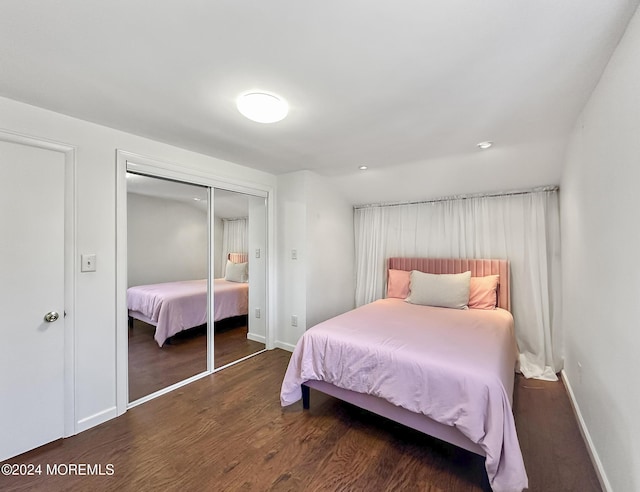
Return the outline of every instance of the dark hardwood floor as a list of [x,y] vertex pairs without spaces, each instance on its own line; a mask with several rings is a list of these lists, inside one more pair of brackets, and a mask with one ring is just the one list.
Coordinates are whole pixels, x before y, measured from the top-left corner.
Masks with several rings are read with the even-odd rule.
[[266,344],[247,339],[247,333],[248,329],[245,317],[239,317],[220,321],[215,323],[214,358],[214,367],[218,368],[264,349]]
[[[237,490],[342,491],[489,491],[483,458],[403,427],[311,390],[311,410],[303,411],[300,402],[282,410],[279,403],[279,390],[290,354],[281,350],[271,350],[132,409],[122,416],[71,438],[60,440],[12,459],[8,463],[49,465],[79,463],[114,467],[112,476],[70,476],[50,475],[15,477],[0,476],[0,490],[71,491],[82,490],[101,491],[192,490],[233,491]],[[514,408],[531,491],[595,491],[600,489],[561,382],[553,383],[527,380],[517,377]]]
[[514,391],[514,411],[518,436],[529,479],[530,490],[549,491],[598,491],[602,490],[578,427],[565,387],[561,381],[551,382],[528,379],[518,375]]
[[[207,370],[206,326],[198,327],[181,332],[172,337],[169,344],[165,343],[160,349],[154,339],[155,326],[134,319],[133,328],[129,330],[129,401],[133,401]],[[236,317],[216,322],[214,329],[214,367],[220,367],[266,348],[264,344],[247,339],[247,328],[246,317]]]

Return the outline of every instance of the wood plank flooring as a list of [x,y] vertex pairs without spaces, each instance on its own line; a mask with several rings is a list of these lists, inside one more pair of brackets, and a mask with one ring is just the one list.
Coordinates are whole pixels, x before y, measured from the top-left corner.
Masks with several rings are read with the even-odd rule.
[[[281,350],[271,350],[132,409],[122,416],[76,436],[47,445],[8,461],[21,464],[85,463],[113,467],[113,476],[53,476],[0,477],[0,489],[20,491],[148,491],[209,491],[308,491],[489,491],[483,458],[441,442],[311,390],[311,410],[303,411],[300,402],[282,410],[279,403],[279,390],[290,354]],[[532,491],[596,491],[600,489],[561,382],[553,383],[527,380],[517,377],[514,408],[523,453]]]
[[[129,329],[129,402],[135,400],[207,370],[206,326],[198,327],[180,332],[171,338],[171,343],[160,348],[153,338],[156,327],[135,319],[133,329]],[[214,359],[214,367],[220,367],[266,348],[264,344],[247,339],[247,330],[246,317],[237,317],[215,322]]]

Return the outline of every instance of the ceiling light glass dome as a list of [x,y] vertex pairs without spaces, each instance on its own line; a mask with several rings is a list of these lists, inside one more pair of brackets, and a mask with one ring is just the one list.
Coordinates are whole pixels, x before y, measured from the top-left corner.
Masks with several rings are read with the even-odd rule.
[[248,92],[239,96],[237,100],[237,107],[240,113],[249,119],[261,123],[273,123],[282,120],[287,116],[289,107],[287,102],[282,98],[276,95],[264,92]]

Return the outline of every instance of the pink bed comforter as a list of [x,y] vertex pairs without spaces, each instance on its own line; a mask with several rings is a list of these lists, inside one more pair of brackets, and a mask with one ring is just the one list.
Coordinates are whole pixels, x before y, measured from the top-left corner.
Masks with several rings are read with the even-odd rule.
[[519,491],[527,487],[528,481],[517,437],[511,405],[516,357],[516,350],[512,315],[506,310],[460,310],[413,305],[398,299],[381,299],[319,324],[305,332],[294,350],[282,385],[281,402],[284,407],[301,399],[301,384],[308,380],[321,380],[342,388],[383,398],[396,405],[417,413],[421,413],[440,423],[456,427],[468,438],[481,446],[486,455],[486,469],[493,491]]
[[[166,339],[183,330],[207,323],[207,279],[196,280],[172,282],[131,287],[127,291],[127,302],[130,315],[142,314],[146,321],[150,322],[156,326],[155,339],[159,346],[163,345]],[[221,278],[214,280],[214,321],[236,316],[248,314],[248,283],[229,282]]]

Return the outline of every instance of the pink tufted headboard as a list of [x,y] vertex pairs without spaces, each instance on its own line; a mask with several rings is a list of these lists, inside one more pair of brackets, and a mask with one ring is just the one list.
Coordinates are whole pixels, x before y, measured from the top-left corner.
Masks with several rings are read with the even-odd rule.
[[472,276],[477,277],[489,275],[499,275],[499,279],[497,295],[497,303],[499,307],[510,311],[510,268],[508,260],[492,259],[445,259],[423,258],[408,258],[396,257],[388,259],[388,268],[407,271],[416,270],[426,273],[438,274],[459,273],[470,271]]
[[248,254],[246,253],[229,253],[227,256],[229,261],[230,260],[234,263],[244,263],[248,261]]

